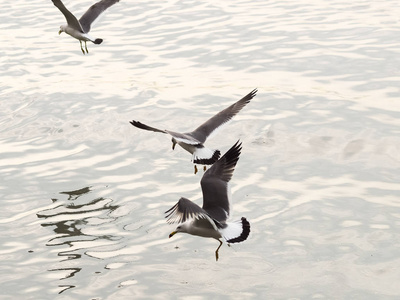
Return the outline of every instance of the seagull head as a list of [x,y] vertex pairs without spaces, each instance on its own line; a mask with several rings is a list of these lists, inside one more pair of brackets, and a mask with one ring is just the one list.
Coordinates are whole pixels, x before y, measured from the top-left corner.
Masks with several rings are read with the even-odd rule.
[[188,228],[188,224],[186,223],[184,223],[178,226],[177,227],[174,231],[169,234],[169,238],[170,238],[176,234],[180,232],[187,233],[188,233],[187,226]]
[[176,139],[173,137],[172,138],[171,142],[172,140],[172,149],[174,150],[177,143]]
[[66,25],[62,25],[61,24],[60,29],[58,33],[59,35],[63,32],[65,32]]

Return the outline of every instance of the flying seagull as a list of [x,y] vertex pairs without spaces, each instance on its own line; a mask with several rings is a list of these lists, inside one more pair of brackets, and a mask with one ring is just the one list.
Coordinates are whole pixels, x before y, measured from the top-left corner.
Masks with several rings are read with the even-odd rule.
[[[172,136],[172,149],[175,149],[175,145],[178,144],[184,149],[192,154],[192,162],[195,164],[210,165],[219,159],[220,155],[220,150],[212,150],[204,146],[206,139],[213,133],[223,125],[232,119],[245,105],[249,103],[252,98],[256,96],[257,89],[253,89],[249,94],[220,112],[205,122],[192,132],[180,133],[168,130],[163,130],[155,128],[134,120],[130,121],[132,125],[141,129],[157,132],[168,134]],[[195,173],[197,173],[197,167],[195,166]]]
[[218,260],[218,251],[223,243],[221,239],[228,243],[237,243],[246,240],[250,232],[250,224],[243,216],[240,220],[233,222],[226,222],[230,212],[230,198],[228,184],[231,179],[241,151],[241,143],[238,142],[204,173],[201,181],[201,185],[203,197],[203,206],[202,208],[188,199],[182,197],[174,206],[165,212],[168,223],[181,223],[169,236],[170,238],[177,233],[181,232],[199,236],[213,238],[221,242],[215,252],[216,260]]
[[[65,17],[67,21],[67,25],[60,25],[59,35],[64,32],[75,38],[79,40],[81,48],[83,54],[88,53],[86,41],[90,41],[96,44],[101,44],[104,39],[98,38],[94,39],[88,34],[91,28],[91,24],[97,19],[99,15],[105,11],[105,10],[120,0],[102,0],[96,3],[89,8],[82,16],[79,20],[65,7],[61,0],[52,0],[53,4],[62,12]],[[82,40],[85,44],[85,50],[83,49],[82,44]]]

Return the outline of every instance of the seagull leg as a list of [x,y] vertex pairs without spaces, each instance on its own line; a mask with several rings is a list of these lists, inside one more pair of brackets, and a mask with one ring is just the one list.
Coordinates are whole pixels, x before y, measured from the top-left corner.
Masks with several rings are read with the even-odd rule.
[[196,164],[194,167],[194,173],[195,175],[198,171]]
[[222,241],[218,239],[218,240],[220,243],[220,244],[216,250],[215,252],[216,256],[216,260],[217,262],[219,257],[218,252],[223,243]]
[[80,40],[79,40],[81,48],[82,53],[85,54],[85,52],[82,45],[82,41]]
[[204,164],[203,169],[205,172],[207,168]]
[[87,48],[87,42],[85,40],[85,46],[86,52],[88,55],[89,52]]

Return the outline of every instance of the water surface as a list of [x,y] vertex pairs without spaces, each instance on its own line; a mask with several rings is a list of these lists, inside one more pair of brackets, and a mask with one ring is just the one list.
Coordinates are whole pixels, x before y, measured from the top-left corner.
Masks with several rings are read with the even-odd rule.
[[[400,295],[398,284],[400,261],[399,227],[400,221],[400,138],[399,69],[400,4],[396,1],[314,2],[284,1],[156,1],[138,2],[122,1],[111,8],[93,28],[93,35],[105,39],[102,45],[88,45],[90,54],[83,56],[77,41],[57,31],[64,18],[50,1],[23,1],[3,3],[1,12],[0,89],[0,190],[2,205],[0,212],[0,294],[2,299],[193,299],[314,299],[397,299]],[[243,150],[232,180],[233,220],[245,216],[251,223],[251,235],[246,242],[220,248],[220,261],[215,261],[214,252],[219,242],[181,234],[167,239],[174,227],[165,223],[164,212],[183,196],[201,204],[200,172],[195,176],[189,155],[180,148],[172,151],[168,136],[137,130],[128,123],[132,118],[161,128],[183,131],[192,130],[212,115],[258,87],[258,95],[224,130],[207,143],[225,153],[239,138],[243,143]],[[68,0],[64,3],[77,15],[83,13],[90,4]]]

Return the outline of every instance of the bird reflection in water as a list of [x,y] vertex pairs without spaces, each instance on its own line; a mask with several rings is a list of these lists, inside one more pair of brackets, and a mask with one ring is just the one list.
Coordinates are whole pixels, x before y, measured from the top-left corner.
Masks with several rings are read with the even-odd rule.
[[[91,248],[107,245],[120,238],[109,234],[94,234],[89,232],[99,233],[104,232],[104,227],[115,221],[117,217],[113,216],[113,212],[119,207],[112,204],[113,200],[109,198],[97,197],[93,199],[92,187],[85,187],[77,190],[65,192],[60,192],[61,197],[52,199],[53,205],[51,208],[44,210],[37,214],[39,218],[44,219],[40,226],[52,228],[56,235],[48,240],[45,246],[52,247],[62,247],[57,255],[62,258],[59,262],[57,267],[47,271],[61,273],[60,280],[66,280],[76,276],[81,272],[80,278],[85,275],[81,273],[93,272],[88,268],[94,264],[87,260],[92,258],[84,254]],[[76,287],[74,284],[63,284],[57,286],[61,288],[59,294]]]

